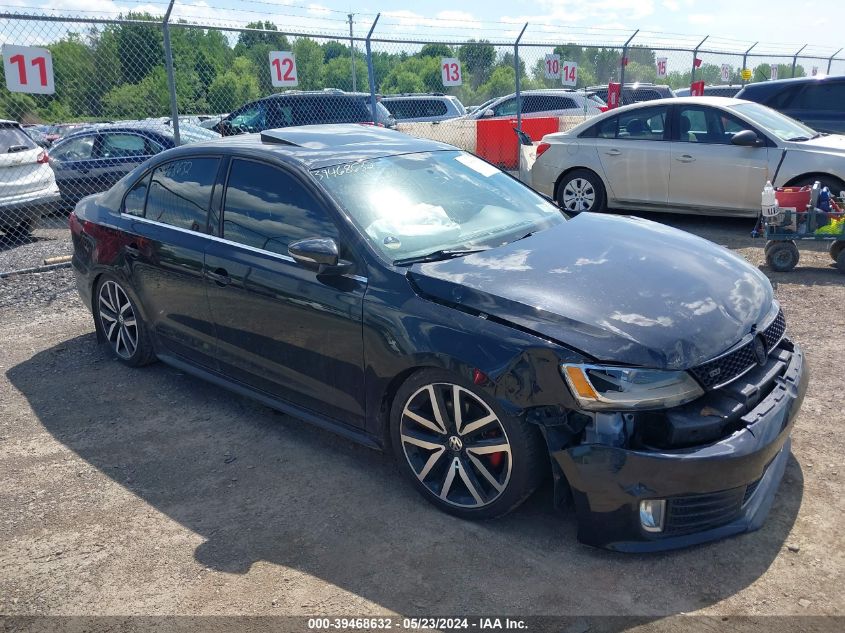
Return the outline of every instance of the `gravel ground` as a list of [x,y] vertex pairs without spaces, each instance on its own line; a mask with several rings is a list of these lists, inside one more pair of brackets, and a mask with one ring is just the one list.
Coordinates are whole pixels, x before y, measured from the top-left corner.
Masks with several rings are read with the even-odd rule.
[[72,246],[69,230],[63,220],[63,226],[53,225],[57,218],[50,218],[51,222],[49,227],[36,229],[30,237],[23,243],[13,242],[4,235],[0,235],[0,273],[14,271],[43,265],[43,259],[72,254]]
[[[681,551],[635,557],[596,550],[577,544],[574,518],[551,510],[549,485],[541,489],[521,508],[501,521],[466,523],[434,510],[400,479],[391,459],[158,364],[134,371],[114,362],[95,341],[91,319],[75,295],[69,270],[0,279],[0,480],[0,615],[207,615],[409,614],[638,615],[648,619],[642,630],[717,630],[736,615],[845,615],[843,513],[843,361],[845,282],[823,248],[803,249],[800,267],[788,274],[768,273],[786,313],[792,337],[805,348],[814,375],[794,432],[793,454],[769,520],[759,532]],[[671,217],[661,219],[729,246],[758,266],[763,263],[762,242],[747,238],[752,221]],[[731,630],[833,630],[830,620],[762,619],[741,625],[731,620]],[[112,630],[131,628],[131,621],[119,620]],[[667,619],[693,613],[704,618]]]

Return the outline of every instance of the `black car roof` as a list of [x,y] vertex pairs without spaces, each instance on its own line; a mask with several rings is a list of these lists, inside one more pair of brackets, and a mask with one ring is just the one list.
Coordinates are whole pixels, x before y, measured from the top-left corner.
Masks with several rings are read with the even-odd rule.
[[287,161],[300,163],[305,169],[316,169],[361,160],[403,154],[458,149],[448,144],[415,137],[377,126],[361,124],[326,124],[320,125],[298,126],[267,130],[258,134],[239,135],[195,143],[167,152],[167,156],[185,153],[195,153],[209,150],[243,154],[270,154]]
[[742,92],[751,93],[755,92],[768,93],[773,93],[790,86],[813,83],[813,82],[824,83],[831,81],[835,81],[839,82],[845,80],[845,76],[832,76],[799,77],[763,81],[746,84]]

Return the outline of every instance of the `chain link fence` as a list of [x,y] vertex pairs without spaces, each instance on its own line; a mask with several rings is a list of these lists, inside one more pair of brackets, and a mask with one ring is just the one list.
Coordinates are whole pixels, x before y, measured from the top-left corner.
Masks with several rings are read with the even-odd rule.
[[[440,24],[448,35],[438,39],[401,34],[400,29],[435,28],[395,15],[371,21],[322,17],[311,25],[325,25],[331,31],[285,32],[276,26],[270,13],[246,16],[249,22],[234,22],[173,11],[174,3],[161,4],[163,16],[129,13],[116,19],[0,13],[0,35],[5,67],[0,86],[0,273],[42,265],[45,259],[71,253],[66,215],[82,197],[105,190],[149,157],[176,145],[290,125],[341,122],[372,122],[455,145],[510,170],[517,169],[518,145],[513,129],[519,127],[537,141],[545,133],[565,130],[603,110],[609,82],[623,82],[622,103],[668,96],[668,89],[687,91],[694,80],[736,91],[746,82],[794,76],[845,73],[845,59],[811,46],[789,53],[779,45],[760,46],[728,40],[594,29],[566,32],[513,23],[505,28],[473,30],[471,24]],[[743,68],[751,71],[751,79],[743,79]]]

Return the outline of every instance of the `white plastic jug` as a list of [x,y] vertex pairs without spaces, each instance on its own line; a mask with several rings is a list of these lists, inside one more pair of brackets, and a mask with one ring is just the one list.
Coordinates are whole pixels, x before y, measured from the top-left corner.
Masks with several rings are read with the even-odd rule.
[[762,191],[761,198],[761,206],[763,217],[772,217],[778,214],[777,203],[774,187],[770,181],[767,181]]

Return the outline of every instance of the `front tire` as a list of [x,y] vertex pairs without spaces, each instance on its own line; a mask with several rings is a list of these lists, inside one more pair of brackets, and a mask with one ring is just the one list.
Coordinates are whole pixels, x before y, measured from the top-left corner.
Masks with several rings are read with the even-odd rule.
[[146,326],[134,301],[124,287],[123,282],[110,275],[103,275],[98,281],[94,296],[94,319],[98,333],[118,360],[132,367],[138,367],[152,362],[155,357]]
[[793,241],[780,241],[772,244],[766,252],[766,259],[767,263],[771,269],[777,272],[790,272],[798,263],[800,255],[797,247]]
[[440,509],[462,518],[481,519],[502,516],[520,505],[539,485],[548,459],[543,441],[536,429],[524,421],[506,414],[496,402],[473,385],[448,372],[432,369],[418,372],[409,378],[398,391],[392,405],[390,420],[392,445],[399,467],[423,496]]
[[601,212],[606,210],[607,203],[606,192],[602,182],[598,175],[588,169],[576,169],[566,174],[559,183],[557,191],[557,202],[562,209],[570,213],[578,213],[584,211]]

